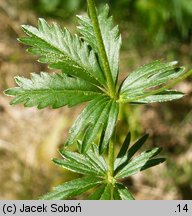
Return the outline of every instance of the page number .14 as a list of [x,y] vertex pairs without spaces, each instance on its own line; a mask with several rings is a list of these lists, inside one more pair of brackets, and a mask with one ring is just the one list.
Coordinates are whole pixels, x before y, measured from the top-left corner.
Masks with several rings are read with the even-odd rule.
[[184,206],[180,204],[178,204],[177,207],[177,211],[174,212],[184,212],[185,211],[187,213],[189,209],[188,208],[187,204],[184,205]]

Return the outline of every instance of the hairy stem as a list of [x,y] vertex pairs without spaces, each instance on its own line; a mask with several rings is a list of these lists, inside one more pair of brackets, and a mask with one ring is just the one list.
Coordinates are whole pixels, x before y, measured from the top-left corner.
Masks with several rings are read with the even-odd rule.
[[101,59],[104,71],[107,80],[108,90],[109,88],[109,93],[112,98],[115,98],[116,93],[115,88],[114,82],[113,80],[111,71],[108,59],[105,48],[101,33],[100,26],[99,28],[99,23],[96,10],[95,4],[94,0],[87,0],[88,8],[90,16],[93,26],[94,31],[96,38],[97,43],[99,52]]

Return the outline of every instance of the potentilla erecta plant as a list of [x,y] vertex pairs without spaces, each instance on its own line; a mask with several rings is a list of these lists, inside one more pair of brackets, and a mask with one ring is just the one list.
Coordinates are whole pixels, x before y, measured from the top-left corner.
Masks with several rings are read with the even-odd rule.
[[[192,74],[192,70],[185,72],[184,67],[178,67],[176,61],[165,63],[158,60],[152,62],[138,68],[128,75],[122,83],[118,82],[119,72],[119,55],[122,41],[118,26],[114,25],[112,17],[109,14],[109,6],[105,5],[99,13],[93,0],[87,0],[88,10],[88,15],[81,16],[77,16],[78,22],[78,34],[73,35],[66,28],[62,28],[55,23],[49,24],[43,19],[39,19],[37,27],[27,25],[23,25],[22,28],[27,36],[19,39],[19,41],[29,46],[28,52],[39,56],[39,62],[48,64],[50,68],[60,70],[62,72],[51,74],[44,72],[31,74],[31,79],[27,79],[23,77],[14,77],[18,87],[11,88],[6,90],[4,94],[14,97],[10,104],[14,105],[22,103],[26,107],[31,107],[35,106],[40,110],[49,106],[55,109],[65,106],[72,107],[82,103],[87,102],[86,106],[72,126],[64,146],[60,150],[61,158],[52,160],[55,164],[65,169],[81,174],[82,177],[64,183],[56,187],[52,191],[41,197],[41,199],[65,199],[72,198],[85,192],[91,189],[91,195],[86,199],[99,200],[133,200],[133,196],[121,181],[123,179],[164,162],[166,159],[158,156],[162,148],[154,148],[136,155],[149,136],[145,135],[137,140],[134,144],[130,145],[131,139],[131,132],[127,134],[118,154],[115,154],[115,148],[117,144],[115,139],[118,122],[119,106],[122,104],[143,104],[164,102],[182,98],[185,94],[171,88]],[[68,149],[69,145],[77,145],[77,151],[73,152]]]

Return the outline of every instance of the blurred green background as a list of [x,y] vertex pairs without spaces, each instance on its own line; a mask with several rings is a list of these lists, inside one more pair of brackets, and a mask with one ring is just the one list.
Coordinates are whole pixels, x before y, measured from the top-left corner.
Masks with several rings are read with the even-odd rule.
[[[76,107],[72,109],[64,108],[57,110],[46,109],[39,111],[34,108],[24,108],[20,106],[13,107],[9,106],[10,98],[3,96],[3,90],[15,85],[13,77],[17,75],[29,77],[31,72],[47,71],[46,65],[39,64],[36,57],[32,56],[25,52],[26,47],[18,43],[16,39],[24,34],[19,25],[24,24],[37,25],[37,17],[44,17],[50,22],[55,21],[75,32],[76,20],[74,15],[86,13],[86,0],[0,0],[0,110],[0,199],[34,199],[50,190],[53,186],[64,181],[74,178],[74,174],[56,167],[51,162],[51,157],[58,157],[57,149],[63,144],[67,136],[69,128],[83,106]],[[163,155],[167,157],[167,162],[126,180],[126,183],[137,199],[192,199],[192,77],[177,85],[177,89],[185,92],[186,96],[182,100],[161,104],[154,104],[143,106],[122,106],[119,119],[117,149],[128,131],[132,132],[132,142],[145,133],[149,133],[150,137],[145,147],[147,149],[153,146],[163,147]],[[118,24],[122,34],[123,44],[121,51],[121,80],[136,67],[156,59],[167,61],[178,60],[180,65],[184,65],[188,69],[192,67],[192,0],[104,0],[106,1],[95,0],[98,7],[105,3],[109,3],[111,7],[111,12],[114,16],[114,22]]]

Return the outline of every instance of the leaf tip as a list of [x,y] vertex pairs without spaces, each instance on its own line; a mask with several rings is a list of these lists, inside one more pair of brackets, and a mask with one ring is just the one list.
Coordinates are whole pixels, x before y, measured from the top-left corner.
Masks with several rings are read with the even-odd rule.
[[7,89],[3,91],[3,94],[7,96],[13,95],[11,93],[11,89]]

